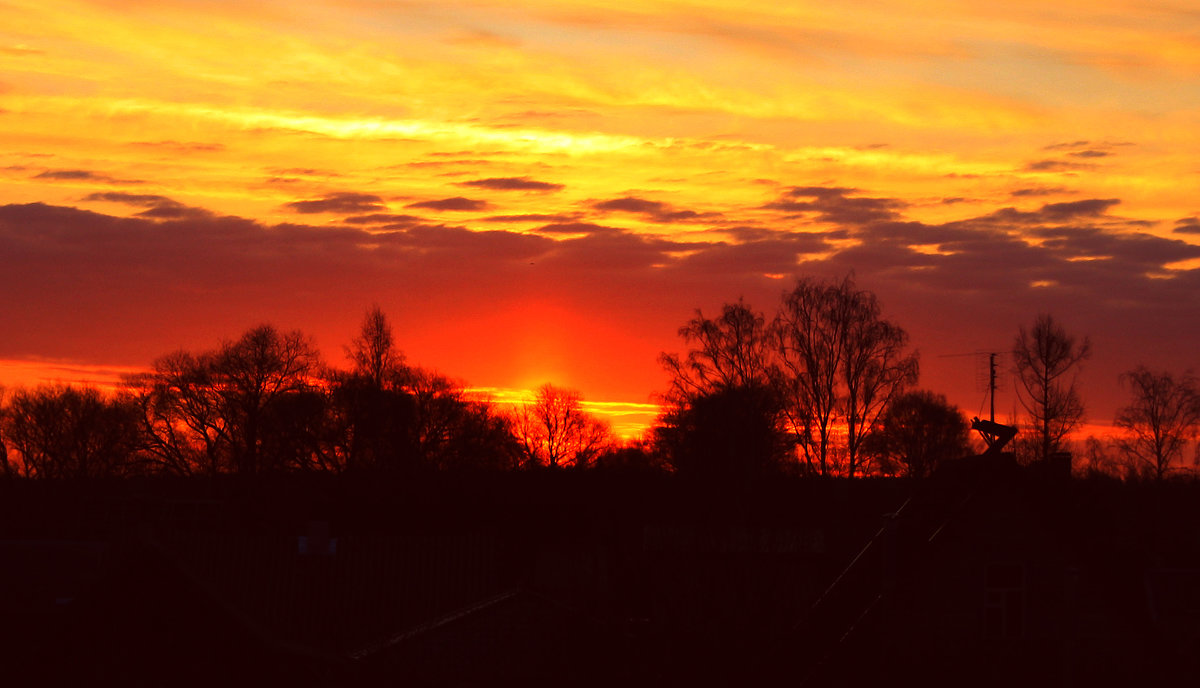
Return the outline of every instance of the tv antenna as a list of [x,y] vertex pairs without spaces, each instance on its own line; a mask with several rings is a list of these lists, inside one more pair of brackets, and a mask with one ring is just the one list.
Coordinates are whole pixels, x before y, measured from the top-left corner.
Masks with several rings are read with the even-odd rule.
[[[994,351],[977,351],[972,353],[944,354],[941,358],[971,356],[976,357],[978,363],[982,363],[982,356],[987,356],[986,378],[982,375],[977,375],[977,387],[982,385],[978,384],[985,378],[989,402],[990,412],[989,420],[972,419],[971,428],[979,432],[988,447],[988,454],[997,454],[1016,435],[1017,431],[1015,427],[1002,425],[995,422],[995,393],[997,386],[997,358],[1005,352]],[[981,367],[978,372],[983,372]]]
[[[976,376],[977,390],[986,391],[989,402],[989,420],[995,423],[995,394],[997,387],[997,359],[1006,352],[994,351],[974,351],[976,352],[945,354],[938,358],[963,357],[970,356],[976,358],[977,366]],[[985,369],[983,356],[987,356]]]

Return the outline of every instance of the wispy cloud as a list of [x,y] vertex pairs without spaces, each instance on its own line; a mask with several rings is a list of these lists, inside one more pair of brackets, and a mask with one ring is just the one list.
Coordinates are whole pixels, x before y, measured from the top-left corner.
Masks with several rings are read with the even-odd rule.
[[1173,232],[1181,234],[1200,234],[1200,216],[1195,216],[1184,218],[1177,220],[1174,224]]
[[482,221],[489,222],[546,222],[557,223],[566,222],[576,219],[577,215],[567,214],[554,214],[532,213],[530,214],[506,215],[498,215],[481,218]]
[[1027,187],[1014,190],[1009,193],[1013,197],[1030,197],[1056,195],[1072,193],[1067,187],[1055,186],[1053,187]]
[[214,214],[207,209],[189,206],[164,196],[152,194],[133,194],[121,192],[97,192],[85,196],[84,201],[99,201],[110,202],[145,208],[142,212],[137,213],[137,216],[155,219],[180,219],[191,218],[195,219],[210,217]]
[[814,214],[819,221],[843,224],[859,224],[899,218],[899,211],[909,205],[900,199],[851,196],[857,189],[838,187],[792,187],[786,191],[780,199],[762,207],[791,213]]
[[470,199],[462,196],[433,200],[423,201],[406,204],[407,208],[421,208],[442,211],[478,211],[485,210],[490,207],[488,201],[477,199]]
[[164,141],[137,141],[130,144],[132,146],[175,153],[200,153],[219,152],[227,149],[224,144],[213,142],[194,142],[166,140]]
[[680,209],[664,202],[649,200],[631,196],[627,196],[593,203],[593,209],[605,212],[624,212],[640,215],[650,222],[661,223],[689,222],[700,220],[708,220],[720,218],[720,214],[715,212],[700,212],[688,209]]
[[1028,162],[1024,167],[1024,171],[1037,172],[1067,172],[1094,169],[1096,165],[1071,161],[1055,159],[1044,159]]
[[565,185],[535,180],[525,177],[504,177],[502,178],[489,178],[472,180],[459,183],[460,186],[464,186],[497,190],[546,191],[557,191],[563,189]]
[[47,170],[35,175],[34,179],[57,181],[86,181],[117,185],[134,185],[145,184],[144,180],[132,179],[120,179],[106,173],[89,170],[77,169],[59,169],[57,170]]
[[352,216],[342,219],[346,224],[357,225],[397,224],[402,223],[417,224],[426,221],[422,217],[409,214],[375,213],[370,214]]
[[286,203],[285,207],[302,214],[332,213],[358,213],[376,210],[386,210],[386,205],[380,196],[373,194],[350,192],[337,192],[318,198],[294,201]]

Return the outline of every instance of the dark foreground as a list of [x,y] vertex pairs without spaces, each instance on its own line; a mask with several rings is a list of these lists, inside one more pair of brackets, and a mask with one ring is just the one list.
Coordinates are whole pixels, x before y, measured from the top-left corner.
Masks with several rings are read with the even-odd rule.
[[961,462],[921,485],[891,480],[778,480],[756,485],[688,485],[664,476],[553,472],[383,480],[328,476],[251,481],[144,481],[0,484],[0,655],[4,685],[583,686],[806,685],[1169,685],[1200,672],[1200,485],[1141,485],[1069,480],[999,460]]

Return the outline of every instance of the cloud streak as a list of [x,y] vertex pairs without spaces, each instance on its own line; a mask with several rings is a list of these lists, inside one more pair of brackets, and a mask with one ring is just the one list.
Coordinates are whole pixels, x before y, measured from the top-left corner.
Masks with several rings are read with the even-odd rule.
[[95,171],[79,169],[58,169],[56,170],[46,170],[32,177],[36,180],[61,181],[84,181],[118,185],[134,185],[145,184],[144,180],[132,179],[120,179],[105,173]]
[[302,214],[337,213],[359,213],[377,210],[386,210],[386,205],[380,195],[352,192],[337,192],[319,198],[294,201],[286,203],[285,207]]
[[405,207],[445,211],[461,212],[482,211],[487,209],[491,206],[486,200],[472,199],[460,196],[456,197],[410,203]]
[[815,215],[816,219],[823,222],[854,225],[895,219],[899,217],[899,211],[908,205],[899,199],[850,196],[858,191],[852,188],[834,187],[791,187],[778,200],[762,207],[768,209],[804,215]]
[[189,206],[164,196],[153,194],[134,194],[122,192],[97,192],[85,196],[83,200],[95,202],[99,201],[124,204],[131,206],[145,208],[136,216],[154,219],[183,219],[188,218],[197,219],[210,217],[214,214],[207,209]]
[[496,190],[531,191],[549,192],[563,189],[565,185],[535,180],[525,177],[504,177],[502,178],[489,178],[472,180],[460,183],[459,186]]
[[631,196],[627,196],[619,198],[597,202],[592,205],[594,209],[603,212],[621,212],[639,215],[647,221],[662,224],[720,219],[720,214],[713,212],[699,212],[687,209],[679,209],[663,202],[649,200]]

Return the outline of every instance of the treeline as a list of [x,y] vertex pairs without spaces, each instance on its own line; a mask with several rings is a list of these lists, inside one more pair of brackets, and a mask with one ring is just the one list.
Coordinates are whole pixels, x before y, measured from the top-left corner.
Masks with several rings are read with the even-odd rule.
[[[311,472],[409,475],[432,471],[509,471],[538,468],[662,471],[725,483],[785,474],[852,477],[864,475],[927,476],[944,461],[970,453],[967,420],[943,396],[918,388],[919,360],[904,329],[884,317],[878,298],[848,277],[838,282],[799,279],[770,316],[738,300],[711,319],[699,311],[678,330],[687,350],[659,356],[672,381],[661,397],[664,412],[642,439],[620,442],[606,423],[584,412],[579,392],[546,384],[526,403],[509,409],[467,392],[462,383],[407,362],[381,309],[372,308],[346,349],[347,369],[325,365],[313,341],[303,333],[261,324],[207,352],[176,351],[154,361],[147,372],[127,377],[115,394],[66,384],[15,390],[0,403],[0,472],[9,477],[57,479],[158,475],[264,475]],[[1112,474],[1164,478],[1179,470],[1186,448],[1200,426],[1200,394],[1191,375],[1176,377],[1139,367],[1126,376],[1136,398],[1117,419],[1123,438],[1088,442],[1089,467]],[[1090,355],[1090,342],[1069,336],[1050,316],[1039,316],[1031,329],[1022,328],[1013,343],[1013,372],[1025,416],[1015,449],[1030,461],[1060,453],[1085,416],[1075,383],[1080,364]]]
[[884,317],[876,294],[858,288],[851,277],[836,282],[802,279],[783,296],[774,314],[768,316],[740,300],[725,305],[718,317],[709,318],[699,311],[678,332],[689,348],[684,354],[664,354],[659,358],[673,379],[664,401],[667,409],[655,430],[656,444],[670,466],[715,477],[728,478],[783,472],[823,476],[898,475],[925,477],[942,461],[969,453],[966,419],[940,395],[918,389],[919,359],[904,328]]
[[0,420],[0,442],[4,447],[4,469],[8,474],[39,478],[86,478],[148,474],[193,475],[234,474],[252,476],[289,472],[379,471],[397,473],[442,469],[512,469],[528,461],[513,431],[512,419],[489,403],[473,398],[447,377],[406,364],[394,342],[385,316],[376,308],[368,314],[358,337],[346,348],[354,367],[346,371],[325,366],[312,340],[300,332],[260,325],[208,352],[177,351],[154,361],[149,372],[126,378],[118,393],[106,396],[95,389],[60,385],[17,390],[5,402]]
[[665,412],[643,439],[620,442],[606,423],[584,412],[580,393],[546,384],[529,403],[508,409],[471,394],[449,377],[409,364],[394,339],[387,316],[375,306],[344,350],[350,365],[346,370],[325,365],[310,337],[262,324],[208,351],[177,351],[155,359],[147,372],[125,378],[117,393],[63,385],[14,390],[0,407],[0,457],[5,475],[53,479],[163,474],[181,476],[229,474],[255,476],[295,472],[415,474],[424,471],[508,471],[540,467],[555,468],[666,471],[708,479],[747,478],[783,473],[852,476],[867,473],[926,475],[941,459],[966,452],[966,424],[958,413],[933,393],[902,394],[917,381],[917,361],[901,328],[881,318],[875,295],[857,289],[849,279],[834,285],[802,280],[784,302],[784,310],[771,326],[739,300],[713,322],[698,314],[680,330],[689,352],[661,357],[674,380],[662,398]]
[[[919,370],[917,353],[908,351],[908,333],[884,317],[876,294],[858,288],[849,276],[836,284],[801,278],[770,316],[740,301],[726,304],[717,318],[707,318],[700,311],[678,331],[690,348],[685,354],[665,354],[660,358],[674,379],[664,399],[668,409],[655,429],[656,445],[669,466],[722,477],[784,471],[826,476],[887,475],[928,476],[943,461],[968,454],[968,427],[963,415],[940,395],[916,388]],[[1027,465],[1074,453],[1072,467],[1079,473],[1141,481],[1196,476],[1200,465],[1200,382],[1189,372],[1178,374],[1137,366],[1120,377],[1132,397],[1113,419],[1114,434],[1076,444],[1071,440],[1086,420],[1085,405],[1079,392],[1078,375],[1092,351],[1090,339],[1073,336],[1049,314],[1039,314],[1030,327],[1020,327],[1011,344],[1011,373],[1020,410],[1002,421],[1019,429],[1015,442],[1003,448]]]

